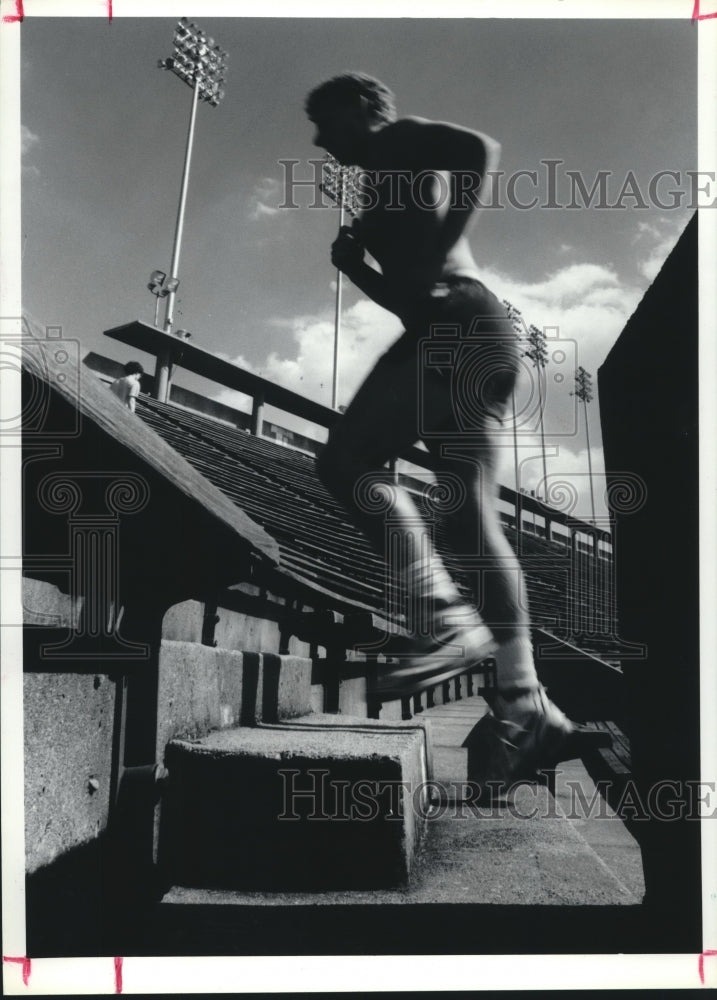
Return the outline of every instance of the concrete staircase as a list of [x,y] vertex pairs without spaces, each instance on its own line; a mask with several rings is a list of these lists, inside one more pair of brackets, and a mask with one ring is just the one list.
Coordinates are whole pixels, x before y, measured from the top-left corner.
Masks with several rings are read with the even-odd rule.
[[[146,931],[155,953],[284,953],[330,953],[480,950],[473,942],[479,939],[486,950],[512,952],[522,934],[531,950],[561,951],[551,934],[558,933],[566,944],[573,933],[590,934],[608,950],[630,950],[643,889],[639,845],[598,795],[580,761],[563,764],[552,785],[522,785],[508,802],[481,807],[466,801],[466,752],[460,744],[487,706],[478,695],[423,711],[419,720],[431,736],[428,756],[423,758],[415,722],[397,737],[400,727],[366,720],[309,715],[272,727],[263,738],[290,751],[296,739],[302,755],[323,728],[317,753],[333,773],[342,745],[352,759],[388,761],[393,740],[402,741],[411,763],[398,772],[410,790],[403,803],[413,815],[383,846],[370,823],[341,834],[341,821],[332,821],[339,839],[328,845],[323,831],[312,847],[311,824],[293,841],[286,827],[275,858],[279,872],[302,871],[299,889],[289,881],[271,891],[231,887],[231,880],[188,878],[174,880],[155,909]],[[382,851],[394,852],[402,844],[403,860],[387,879]],[[423,796],[412,795],[427,766],[434,779]],[[230,740],[227,734],[218,734],[205,745],[205,754]],[[350,876],[354,864],[357,877],[352,887],[335,880],[338,871]],[[259,849],[258,868],[270,866],[272,849]],[[203,815],[208,826],[217,820],[211,809]],[[365,881],[372,862],[379,879]],[[323,878],[322,865],[332,878]]]

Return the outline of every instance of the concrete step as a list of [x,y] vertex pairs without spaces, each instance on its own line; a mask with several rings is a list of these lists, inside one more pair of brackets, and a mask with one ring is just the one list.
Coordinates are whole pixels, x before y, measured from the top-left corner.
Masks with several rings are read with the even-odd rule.
[[426,824],[426,784],[431,760],[425,726],[413,723],[400,724],[312,715],[291,722],[214,731],[197,739],[173,739],[166,746],[165,762],[169,772],[163,797],[158,855],[165,879],[188,886],[246,890],[300,891],[376,888],[406,885]]
[[[595,782],[581,760],[563,761],[555,773],[554,795],[558,814],[569,820],[575,830],[637,901],[641,899],[645,891],[640,848],[634,837],[603,796],[599,794]],[[467,776],[467,751],[460,746],[465,735],[489,708],[482,698],[477,697],[426,711],[426,718],[430,723],[433,746],[434,774],[440,785],[465,781]]]
[[193,642],[164,639],[161,644],[159,664],[156,759],[162,762],[166,746],[173,738],[202,737],[213,730],[254,725],[262,720],[272,722],[311,712],[311,681],[312,663],[309,658],[253,652],[240,652]]
[[162,907],[179,907],[200,902],[260,906],[291,906],[461,903],[513,905],[634,905],[639,901],[598,856],[581,835],[575,824],[567,819],[545,786],[523,786],[509,805],[480,808],[450,797],[444,800],[429,819],[427,835],[415,863],[409,885],[399,889],[297,892],[217,892],[174,886],[164,898]]
[[[460,747],[461,735],[488,707],[477,697],[423,712],[420,718],[430,729],[434,756],[432,807],[418,797],[413,807],[424,811],[426,834],[414,858],[410,881],[403,887],[325,891],[317,881],[313,891],[231,891],[172,885],[156,909],[154,929],[170,950],[191,933],[201,936],[209,924],[218,938],[228,942],[251,927],[283,926],[290,912],[301,925],[324,933],[369,919],[378,931],[390,912],[400,924],[401,951],[410,948],[410,926],[418,933],[426,920],[450,951],[449,931],[465,948],[468,940],[463,921],[469,919],[491,939],[501,926],[509,936],[517,926],[528,928],[526,913],[540,913],[544,926],[572,928],[563,922],[566,914],[577,914],[575,927],[589,928],[597,919],[602,941],[612,941],[613,930],[634,921],[642,890],[639,851],[617,816],[603,812],[597,819],[579,805],[593,798],[588,776],[578,761],[558,773],[556,798],[542,785],[522,785],[510,801],[483,808],[465,802],[466,751]],[[324,940],[317,953],[336,950]],[[575,804],[575,782],[583,793]],[[433,923],[440,912],[442,930]],[[561,951],[558,941],[546,950]],[[383,939],[377,941],[375,950],[383,951]],[[349,868],[353,858],[346,856],[343,863]],[[343,950],[353,950],[347,941]]]
[[645,893],[645,885],[640,847],[629,828],[619,817],[609,803],[607,798],[599,793],[595,782],[581,760],[562,762],[556,774],[555,795],[558,806],[585,841],[637,899],[641,900]]

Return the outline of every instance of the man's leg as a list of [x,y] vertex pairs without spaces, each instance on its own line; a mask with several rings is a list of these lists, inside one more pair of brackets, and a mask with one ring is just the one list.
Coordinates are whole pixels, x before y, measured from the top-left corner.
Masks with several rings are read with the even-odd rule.
[[480,763],[467,777],[489,792],[524,778],[531,778],[537,768],[554,766],[559,761],[582,755],[586,750],[607,744],[604,734],[582,730],[568,719],[548,698],[540,683],[534,663],[526,589],[522,569],[503,531],[498,512],[495,473],[497,448],[488,423],[485,435],[468,445],[433,445],[442,456],[442,466],[465,483],[466,502],[452,513],[446,524],[447,543],[469,568],[478,611],[495,638],[496,692],[487,696],[491,712],[480,720],[468,738],[473,745],[472,759]]
[[471,572],[475,607],[495,638],[496,693],[489,698],[491,712],[479,722],[471,735],[477,741],[481,752],[470,755],[481,764],[469,778],[485,786],[487,782],[508,783],[533,774],[536,768],[552,766],[607,742],[603,734],[577,727],[548,698],[539,681],[534,661],[526,586],[522,569],[499,520],[496,468],[500,444],[500,423],[515,383],[517,366],[515,355],[498,322],[486,321],[490,332],[483,340],[465,341],[452,377],[451,401],[468,400],[468,412],[449,414],[439,432],[427,438],[427,444],[440,459],[441,469],[462,480],[465,499],[446,519],[447,543]]
[[502,528],[497,505],[498,489],[496,474],[498,447],[496,433],[498,423],[487,416],[485,428],[468,444],[459,444],[454,437],[448,442],[432,442],[431,449],[440,459],[442,469],[461,479],[464,485],[465,501],[445,518],[446,541],[457,557],[465,562],[477,609],[496,639],[497,685],[500,693],[514,693],[519,689],[529,690],[538,686],[532,652],[527,592],[521,565]]
[[[415,660],[391,673],[392,679],[407,678],[446,667],[449,657],[484,654],[492,638],[471,605],[463,599],[436,552],[430,526],[426,524],[408,491],[388,478],[383,464],[419,439],[417,358],[415,341],[406,337],[382,357],[364,382],[340,422],[333,429],[316,465],[323,484],[345,508],[348,514],[390,564],[389,590],[397,590],[403,606],[409,609],[407,623],[418,639]],[[438,380],[429,386],[431,411],[446,419],[451,405],[446,380]],[[451,644],[459,636],[459,645]]]

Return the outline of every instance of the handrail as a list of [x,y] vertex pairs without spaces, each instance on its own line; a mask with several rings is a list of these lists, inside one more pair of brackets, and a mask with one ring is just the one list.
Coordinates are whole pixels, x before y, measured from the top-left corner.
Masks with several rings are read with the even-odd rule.
[[[270,405],[330,430],[342,416],[339,412],[216,356],[211,352],[140,321],[135,322],[105,331],[104,335],[148,353],[158,355],[169,352],[170,362],[207,379],[250,396],[253,400],[252,429],[254,433],[261,424],[263,405]],[[432,470],[437,466],[431,454],[414,447],[405,450],[400,457]]]
[[[251,420],[252,433],[257,434],[262,425],[264,405],[270,405],[322,427],[331,429],[342,416],[337,411],[217,356],[210,351],[141,321],[136,321],[104,331],[104,335],[161,359],[207,379],[250,396],[253,401]],[[499,497],[523,511],[536,514],[568,528],[594,537],[597,551],[597,540],[612,541],[611,532],[552,508],[539,499],[500,484]],[[438,460],[430,453],[413,446],[404,450],[399,457],[415,465],[433,471],[438,468]]]
[[134,322],[105,331],[104,335],[120,341],[145,352],[157,355],[165,351],[171,352],[171,363],[213,381],[256,398],[260,396],[265,404],[272,405],[329,429],[341,417],[338,412],[217,356],[207,349],[200,347],[141,321]]

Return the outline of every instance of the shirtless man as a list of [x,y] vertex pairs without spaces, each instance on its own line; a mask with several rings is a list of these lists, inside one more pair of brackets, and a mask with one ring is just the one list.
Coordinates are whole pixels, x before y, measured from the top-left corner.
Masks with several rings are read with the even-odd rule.
[[[433,673],[451,666],[450,657],[480,661],[490,654],[495,656],[497,691],[475,734],[482,742],[483,771],[468,777],[478,782],[510,782],[581,751],[581,733],[546,696],[535,670],[521,567],[503,532],[496,505],[496,433],[519,370],[516,338],[503,306],[482,283],[465,232],[478,204],[482,177],[497,167],[500,148],[490,137],[455,125],[412,117],[397,120],[392,93],[379,81],[360,73],[347,73],[319,85],[306,98],[306,113],[316,127],[315,143],[344,165],[358,165],[368,173],[365,208],[357,226],[343,227],[332,247],[331,260],[365,295],[400,318],[406,331],[377,362],[332,433],[317,463],[321,480],[383,555],[386,547],[384,517],[371,513],[361,494],[372,474],[385,483],[384,464],[421,438],[439,462],[439,471],[463,498],[447,518],[448,540],[456,553],[479,555],[483,569],[474,581],[474,604],[467,605],[435,550],[429,532],[409,494],[397,484],[390,487],[391,531],[400,536],[401,565],[392,567],[396,584],[404,588],[417,612],[415,654],[408,666],[391,673],[391,677]],[[450,339],[451,355],[444,365],[424,363],[436,324],[459,331]],[[380,267],[380,272],[365,261],[366,249]]]
[[134,413],[140,390],[141,380],[144,370],[140,362],[132,361],[124,365],[124,375],[113,381],[109,387],[117,398]]

